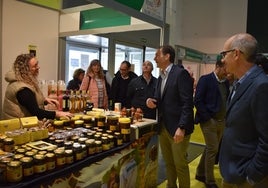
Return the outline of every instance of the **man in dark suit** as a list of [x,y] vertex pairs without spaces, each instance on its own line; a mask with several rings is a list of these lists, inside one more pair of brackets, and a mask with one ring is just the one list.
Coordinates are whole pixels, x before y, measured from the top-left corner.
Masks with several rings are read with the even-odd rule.
[[226,104],[227,98],[229,94],[229,86],[228,81],[226,78],[227,74],[223,63],[222,63],[220,59],[216,61],[215,69],[212,73],[205,75],[201,76],[197,84],[194,102],[197,112],[196,110],[195,122],[196,124],[200,123],[201,130],[203,134],[205,140],[206,146],[203,153],[199,163],[197,167],[196,175],[196,179],[206,184],[206,188],[217,188],[214,176],[214,169],[215,159],[218,152],[219,145],[223,132],[225,125],[225,120]]
[[147,106],[150,108],[158,108],[159,136],[159,140],[164,162],[165,160],[167,179],[167,188],[177,188],[177,178],[179,181],[179,188],[190,188],[190,180],[189,169],[186,156],[187,156],[187,149],[189,144],[190,136],[193,131],[193,80],[188,72],[180,66],[173,64],[175,59],[175,52],[174,48],[168,45],[160,47],[157,51],[154,59],[161,70],[161,75],[158,79],[156,90],[155,98],[147,98]]
[[227,72],[233,73],[238,80],[234,92],[231,93],[227,103],[226,122],[226,127],[223,134],[219,160],[220,170],[223,180],[223,188],[235,187],[242,188],[263,188],[268,187],[268,109],[268,79],[263,70],[258,66],[254,64],[257,51],[257,41],[251,34],[241,33],[231,37],[225,42],[222,54],[223,57],[222,62],[225,64]]

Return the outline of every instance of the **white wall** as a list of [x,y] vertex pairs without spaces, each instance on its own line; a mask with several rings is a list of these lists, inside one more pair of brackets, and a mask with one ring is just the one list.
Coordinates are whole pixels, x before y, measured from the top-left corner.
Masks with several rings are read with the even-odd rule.
[[173,45],[177,44],[178,45],[186,46],[206,53],[217,53],[222,51],[224,41],[230,36],[236,33],[246,32],[247,12],[247,0],[177,0],[173,0],[171,1],[166,1],[169,3],[167,9],[168,21],[171,25],[170,42]]
[[[58,48],[59,12],[24,3],[14,0],[3,0],[3,5],[2,10],[3,14],[2,21],[2,69],[2,77],[1,84],[2,100],[4,97],[4,95],[7,84],[4,78],[5,73],[10,69],[15,59],[19,54],[24,53],[28,53],[28,45],[37,45],[37,56],[41,68],[40,71],[40,79],[46,79],[44,80],[53,79],[57,80],[57,76]],[[1,104],[1,110],[2,108],[2,102]]]

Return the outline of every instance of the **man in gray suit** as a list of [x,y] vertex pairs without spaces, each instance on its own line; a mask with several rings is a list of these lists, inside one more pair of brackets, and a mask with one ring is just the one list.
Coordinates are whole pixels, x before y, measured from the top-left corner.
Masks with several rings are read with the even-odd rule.
[[154,99],[151,98],[147,99],[147,106],[150,108],[156,108],[157,106],[158,112],[159,134],[159,140],[164,162],[165,160],[167,179],[167,188],[177,188],[177,180],[179,180],[179,188],[190,188],[190,180],[189,169],[187,159],[187,149],[189,144],[190,136],[193,131],[193,80],[187,70],[178,65],[174,65],[175,56],[175,52],[174,48],[168,45],[160,47],[157,51],[154,59],[161,70],[161,75],[158,79],[158,82]]
[[225,42],[222,54],[222,61],[226,67],[226,71],[233,74],[238,80],[228,99],[226,117],[226,127],[223,136],[219,159],[220,171],[223,178],[223,188],[263,188],[268,187],[268,101],[268,79],[262,69],[256,65],[254,63],[257,52],[257,42],[255,38],[249,34],[241,33],[231,37]]

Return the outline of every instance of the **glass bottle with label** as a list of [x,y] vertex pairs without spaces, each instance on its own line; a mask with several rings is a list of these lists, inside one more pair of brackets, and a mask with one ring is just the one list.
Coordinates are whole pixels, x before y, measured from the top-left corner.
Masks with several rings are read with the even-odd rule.
[[64,92],[62,100],[62,104],[63,102],[62,106],[62,110],[65,111],[65,112],[70,110],[70,99],[68,91],[67,90],[65,91]]

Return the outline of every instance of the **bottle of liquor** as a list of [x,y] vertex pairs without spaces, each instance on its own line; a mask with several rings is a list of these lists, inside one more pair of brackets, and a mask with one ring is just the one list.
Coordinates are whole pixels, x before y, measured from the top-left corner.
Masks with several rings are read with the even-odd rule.
[[69,102],[70,106],[69,109],[71,113],[75,113],[75,109],[76,103],[75,105],[76,102],[75,95],[73,90],[71,90],[71,93],[69,98],[70,102],[70,104]]
[[65,112],[70,110],[70,97],[68,91],[67,90],[65,91],[64,92],[62,99],[62,110],[65,111]]
[[77,90],[75,96],[75,112],[77,113],[81,112],[81,97],[80,90]]

